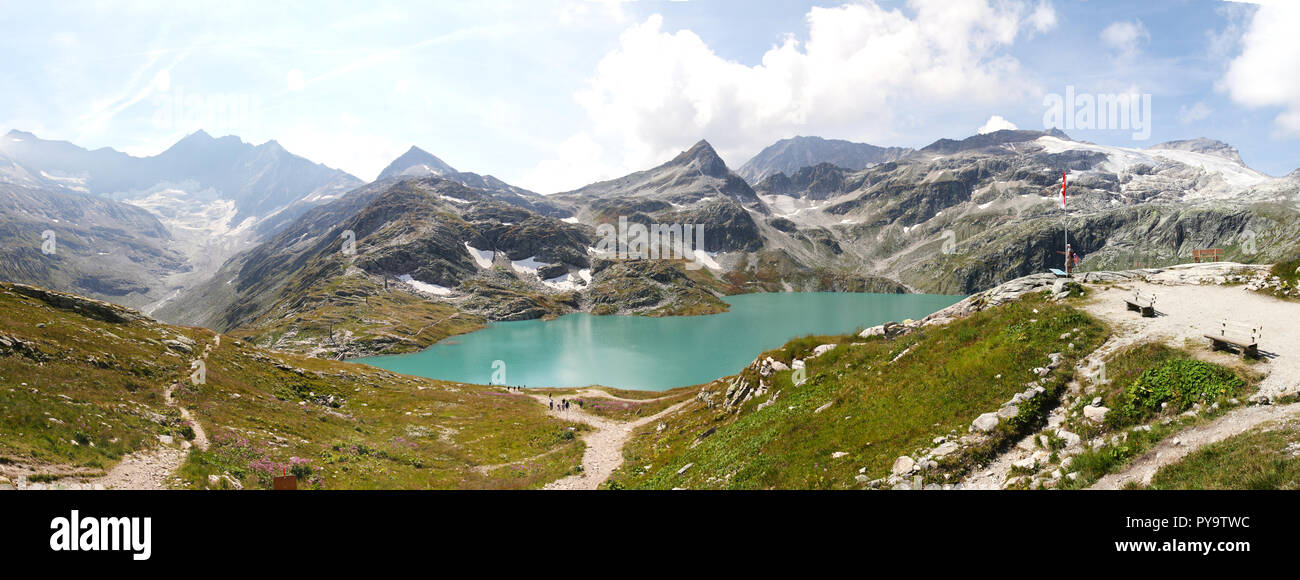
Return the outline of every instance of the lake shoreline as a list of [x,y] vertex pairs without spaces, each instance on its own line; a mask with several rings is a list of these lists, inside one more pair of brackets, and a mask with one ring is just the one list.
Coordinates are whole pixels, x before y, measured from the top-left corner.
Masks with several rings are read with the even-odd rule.
[[349,359],[353,362],[417,376],[465,383],[566,388],[600,385],[621,389],[653,392],[705,383],[738,371],[758,353],[808,334],[841,334],[893,320],[919,319],[959,302],[965,296],[826,292],[745,293],[724,297],[729,311],[706,315],[657,317],[637,315],[596,315],[579,311],[547,320],[496,322],[473,332],[457,335],[455,342],[441,341],[419,352]]

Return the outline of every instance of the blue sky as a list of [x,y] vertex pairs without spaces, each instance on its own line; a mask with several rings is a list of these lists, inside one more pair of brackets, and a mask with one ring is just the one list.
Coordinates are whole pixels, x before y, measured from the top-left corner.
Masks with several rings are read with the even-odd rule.
[[938,0],[823,2],[706,0],[629,2],[572,0],[308,3],[223,2],[0,2],[0,84],[0,129],[16,128],[94,148],[108,146],[139,155],[156,153],[199,127],[215,135],[235,134],[254,144],[274,139],[296,153],[369,179],[410,145],[419,145],[461,170],[485,173],[543,192],[564,190],[659,163],[702,138],[710,140],[733,168],[774,140],[799,133],[918,148],[940,137],[963,138],[984,127],[1044,128],[1045,96],[1063,94],[1151,94],[1149,138],[1122,129],[1068,130],[1073,138],[1140,148],[1168,140],[1205,136],[1232,143],[1250,166],[1277,176],[1300,167],[1300,47],[1291,37],[1300,26],[1300,1],[1261,6],[1215,1]]

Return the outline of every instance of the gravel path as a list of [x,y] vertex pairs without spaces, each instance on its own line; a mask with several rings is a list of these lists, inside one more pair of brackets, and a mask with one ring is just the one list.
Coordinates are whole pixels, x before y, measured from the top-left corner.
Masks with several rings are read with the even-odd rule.
[[[166,481],[184,462],[188,455],[188,450],[191,444],[187,441],[181,443],[181,448],[172,447],[170,438],[165,438],[162,446],[129,454],[120,461],[106,474],[89,482],[89,486],[96,488],[100,486],[107,489],[144,489],[148,490],[167,489]],[[173,392],[181,383],[174,383],[164,389],[166,405],[177,408],[184,419],[190,422],[195,434],[192,445],[204,450],[208,449],[209,441],[199,421],[195,420],[189,410],[177,404],[173,397]],[[220,335],[217,334],[213,343],[206,346],[199,358],[205,361],[212,347],[220,345]]]
[[[1214,331],[1225,317],[1235,322],[1264,326],[1260,350],[1277,354],[1256,365],[1255,369],[1268,374],[1259,387],[1259,393],[1275,398],[1280,394],[1294,393],[1300,385],[1300,358],[1296,354],[1300,345],[1300,325],[1288,325],[1284,321],[1300,318],[1300,304],[1283,301],[1248,291],[1242,286],[1216,286],[1214,278],[1233,270],[1234,265],[1212,264],[1174,268],[1150,276],[1147,282],[1127,281],[1111,286],[1092,286],[1093,299],[1083,306],[1084,310],[1110,324],[1115,331],[1110,339],[1079,364],[1080,368],[1087,368],[1091,360],[1105,358],[1133,344],[1161,340],[1176,347],[1209,345],[1202,335]],[[1132,480],[1148,484],[1160,467],[1176,462],[1204,445],[1225,439],[1273,419],[1300,413],[1300,404],[1239,408],[1208,424],[1191,428],[1170,437],[1146,454],[1129,463],[1121,472],[1109,475],[1092,486],[1098,489],[1119,489]],[[1004,487],[1014,462],[1027,457],[1034,451],[1032,441],[1064,419],[1064,410],[1059,408],[1053,411],[1046,431],[1032,434],[988,465],[969,475],[961,484],[967,489],[1000,489]],[[1143,318],[1128,309],[1123,300],[1136,290],[1156,295],[1156,310],[1161,314],[1154,318]],[[1223,352],[1201,352],[1205,358],[1229,365],[1241,362],[1240,355]],[[1071,392],[1078,394],[1079,384],[1071,383]]]
[[169,488],[164,484],[166,480],[184,461],[189,452],[177,448],[163,446],[156,448],[129,454],[120,461],[105,475],[88,482],[97,489],[101,486],[106,489],[161,490]]
[[[1187,339],[1194,345],[1207,345],[1208,341],[1202,335],[1213,331],[1224,318],[1237,322],[1263,326],[1260,345],[1262,351],[1277,354],[1256,365],[1256,370],[1267,373],[1257,392],[1272,397],[1295,392],[1300,383],[1300,326],[1288,322],[1300,319],[1300,303],[1283,301],[1249,291],[1239,286],[1195,285],[1179,284],[1185,280],[1169,278],[1170,272],[1152,278],[1154,283],[1126,283],[1096,293],[1097,299],[1085,306],[1085,310],[1112,323],[1119,332],[1120,347],[1164,337],[1172,346],[1182,346]],[[1119,489],[1131,482],[1148,484],[1161,467],[1177,462],[1199,448],[1244,432],[1263,423],[1300,412],[1300,404],[1237,408],[1210,423],[1189,428],[1169,437],[1147,453],[1126,465],[1122,471],[1102,477],[1090,489]],[[1135,289],[1156,295],[1156,309],[1161,315],[1154,318],[1142,318],[1127,310],[1122,298]],[[1238,354],[1204,353],[1208,358],[1231,364],[1241,360]]]
[[[1257,370],[1268,374],[1259,387],[1259,393],[1273,396],[1295,392],[1300,382],[1300,326],[1289,321],[1300,320],[1300,303],[1284,301],[1245,290],[1242,286],[1174,285],[1129,282],[1110,288],[1094,287],[1095,299],[1083,307],[1086,311],[1111,323],[1126,341],[1116,346],[1120,348],[1136,342],[1165,337],[1173,347],[1182,347],[1185,339],[1198,346],[1208,346],[1209,342],[1201,335],[1214,332],[1225,318],[1238,323],[1263,326],[1260,347],[1261,351],[1278,354],[1257,365]],[[1122,298],[1132,295],[1134,288],[1156,295],[1156,310],[1161,314],[1153,318],[1143,318],[1127,310]],[[1210,357],[1226,362],[1240,361],[1240,357],[1229,353],[1208,353]]]
[[[595,490],[623,463],[622,447],[635,429],[679,410],[693,399],[688,399],[654,415],[629,422],[618,421],[593,415],[578,406],[571,406],[568,411],[552,410],[548,412],[554,417],[588,424],[594,429],[583,437],[586,447],[582,461],[583,473],[565,477],[547,484],[544,489],[553,490]],[[531,395],[542,404],[547,405],[549,400],[545,395]]]

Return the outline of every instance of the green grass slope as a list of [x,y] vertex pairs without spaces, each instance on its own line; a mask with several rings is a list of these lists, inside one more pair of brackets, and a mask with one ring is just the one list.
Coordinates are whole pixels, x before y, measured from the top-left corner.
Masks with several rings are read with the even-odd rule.
[[[1046,394],[1022,405],[1019,417],[1003,421],[989,436],[971,437],[961,452],[943,458],[937,471],[952,480],[1038,425],[1070,379],[1075,360],[1100,345],[1108,331],[1099,321],[1068,305],[1034,295],[942,326],[922,328],[896,338],[844,336],[802,338],[762,355],[788,365],[795,359],[806,359],[806,383],[792,385],[795,370],[778,371],[763,381],[769,383],[768,395],[747,401],[734,410],[707,400],[726,391],[727,380],[705,386],[696,402],[662,422],[636,431],[624,450],[625,464],[611,479],[610,488],[802,488],[831,489],[862,488],[866,480],[886,477],[896,458],[930,447],[937,436],[959,439],[977,416],[994,410],[1039,377],[1030,371],[1047,363],[1050,353],[1062,353],[1062,363],[1042,380]],[[821,344],[840,345],[815,358],[806,357]],[[740,378],[759,380],[753,365]]]
[[[457,384],[405,376],[366,366],[265,351],[245,342],[198,328],[165,325],[111,304],[14,284],[0,283],[0,475],[28,475],[35,480],[56,477],[88,478],[104,473],[130,453],[159,445],[158,436],[193,437],[193,427],[182,421],[178,407],[166,404],[165,387],[179,382],[174,401],[189,410],[213,443],[206,452],[194,449],[178,473],[180,487],[207,487],[212,474],[225,486],[268,487],[271,476],[290,471],[300,476],[304,488],[531,488],[565,475],[579,465],[584,446],[577,435],[587,427],[550,418],[532,399],[491,387]],[[191,364],[208,347],[205,382],[190,381]]]

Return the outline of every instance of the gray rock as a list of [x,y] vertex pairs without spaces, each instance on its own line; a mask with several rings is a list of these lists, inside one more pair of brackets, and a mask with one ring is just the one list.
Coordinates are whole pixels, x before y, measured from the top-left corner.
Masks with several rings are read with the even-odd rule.
[[1093,422],[1100,423],[1104,420],[1110,409],[1106,407],[1098,406],[1086,406],[1083,411],[1086,418]]
[[982,432],[986,433],[991,431],[996,428],[1000,420],[999,415],[995,412],[991,412],[982,414],[973,421],[971,428],[974,431]]
[[1013,462],[1012,465],[1013,467],[1021,469],[1032,469],[1036,466],[1036,461],[1031,457],[1018,460]]
[[192,347],[178,340],[168,339],[161,342],[172,350],[185,353],[192,353],[193,351]]
[[859,333],[859,337],[866,338],[877,336],[884,336],[886,333],[884,324],[868,328]]
[[1077,447],[1081,444],[1082,440],[1081,436],[1072,432],[1062,429],[1058,429],[1055,433],[1057,437],[1061,438],[1065,442],[1066,448],[1073,448]]
[[891,470],[893,474],[901,476],[912,472],[915,467],[915,462],[911,457],[905,456],[900,456],[894,463]]
[[936,457],[944,457],[958,450],[959,446],[953,442],[944,442],[933,450],[932,455]]
[[839,346],[835,344],[824,344],[818,346],[814,348],[813,352],[806,358],[815,358]]

